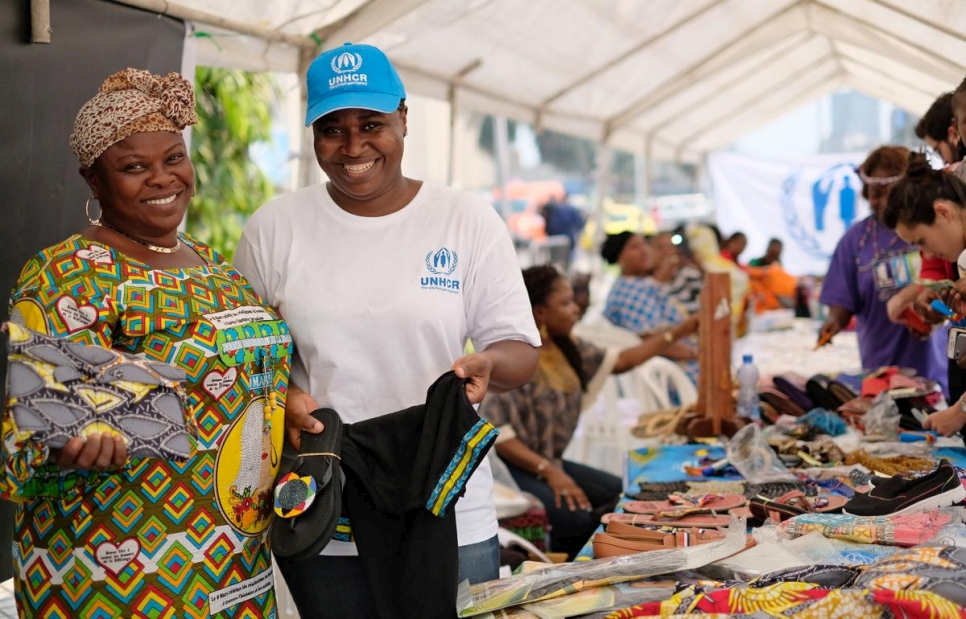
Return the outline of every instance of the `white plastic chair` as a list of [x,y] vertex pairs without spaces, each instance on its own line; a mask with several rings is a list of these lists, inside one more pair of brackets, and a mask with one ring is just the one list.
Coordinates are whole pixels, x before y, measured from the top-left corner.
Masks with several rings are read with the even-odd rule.
[[671,400],[671,392],[677,392],[680,406],[686,406],[694,403],[698,400],[697,388],[686,373],[678,364],[671,360],[663,357],[653,357],[640,366],[629,372],[636,379],[637,387],[636,395],[643,402],[654,402],[654,408],[645,407],[645,412],[672,409],[674,405]]

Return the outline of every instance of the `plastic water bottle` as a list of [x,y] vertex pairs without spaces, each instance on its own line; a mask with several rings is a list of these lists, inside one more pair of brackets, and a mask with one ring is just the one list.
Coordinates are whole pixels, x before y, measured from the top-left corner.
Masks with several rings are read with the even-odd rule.
[[745,353],[742,364],[737,371],[737,378],[739,389],[737,401],[737,415],[756,422],[760,420],[760,405],[757,387],[760,376],[758,368],[753,364],[753,356]]

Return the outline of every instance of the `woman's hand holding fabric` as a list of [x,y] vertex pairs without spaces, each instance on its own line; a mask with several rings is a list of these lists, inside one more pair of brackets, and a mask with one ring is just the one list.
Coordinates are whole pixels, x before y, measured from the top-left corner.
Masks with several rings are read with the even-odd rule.
[[482,402],[488,388],[493,367],[492,359],[484,352],[468,355],[456,360],[451,368],[457,377],[464,379],[467,396],[471,403],[476,404]]
[[123,437],[106,433],[92,435],[86,438],[74,437],[62,448],[56,458],[56,462],[59,467],[67,469],[79,469],[105,471],[110,470],[115,470],[125,464],[128,458],[125,441]]
[[543,476],[547,484],[554,492],[556,508],[560,508],[564,501],[572,512],[579,508],[586,511],[592,510],[592,506],[582,488],[568,475],[561,468],[555,467],[550,467]]
[[311,416],[312,412],[319,408],[317,403],[311,394],[290,383],[288,392],[286,396],[285,419],[286,435],[290,444],[297,450],[300,446],[301,432],[305,431],[314,434],[324,431],[323,424]]

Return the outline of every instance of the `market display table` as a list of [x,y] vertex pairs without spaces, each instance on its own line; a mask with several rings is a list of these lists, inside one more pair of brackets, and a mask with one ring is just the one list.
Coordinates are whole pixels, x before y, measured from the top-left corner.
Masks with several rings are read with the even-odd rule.
[[[698,465],[705,458],[716,460],[724,458],[726,454],[724,447],[716,445],[691,444],[644,448],[628,451],[626,459],[625,494],[638,493],[641,483],[652,483],[686,481],[698,482],[715,480],[724,481],[741,480],[741,476],[718,476],[710,477],[689,475],[685,467]],[[944,446],[931,449],[930,456],[937,459],[945,458],[957,467],[966,468],[966,447],[956,446]],[[593,559],[592,538],[584,546],[575,559],[577,561]],[[629,499],[624,495],[615,511],[622,512],[622,507]],[[599,526],[597,532],[603,531],[603,526]]]

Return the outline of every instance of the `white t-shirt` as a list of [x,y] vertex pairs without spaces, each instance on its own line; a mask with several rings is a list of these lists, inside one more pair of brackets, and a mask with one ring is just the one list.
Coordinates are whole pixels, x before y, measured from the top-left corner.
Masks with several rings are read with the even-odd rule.
[[[349,214],[334,203],[322,183],[277,198],[260,208],[246,224],[233,263],[268,304],[278,308],[291,329],[297,353],[292,366],[292,381],[315,397],[320,406],[333,408],[349,424],[424,403],[428,387],[462,355],[468,337],[479,351],[500,340],[519,340],[539,347],[539,338],[513,245],[503,221],[490,205],[468,193],[425,181],[412,202],[397,212],[382,217],[362,217]],[[490,465],[485,458],[467,484],[467,491],[456,507],[459,545],[481,543],[497,534]],[[322,554],[356,554],[354,544],[331,541]]]

